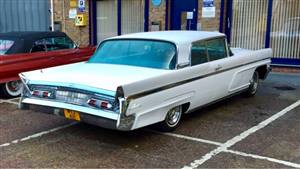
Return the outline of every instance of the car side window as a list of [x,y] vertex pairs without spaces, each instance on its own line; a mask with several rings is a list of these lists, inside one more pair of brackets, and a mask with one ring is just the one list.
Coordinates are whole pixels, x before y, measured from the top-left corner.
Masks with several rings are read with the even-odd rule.
[[205,41],[200,41],[192,43],[191,54],[191,66],[197,65],[208,62],[207,51],[206,45]]
[[75,44],[74,43],[70,38],[66,37],[55,37],[51,38],[47,38],[46,37],[45,42],[47,49],[47,51],[52,51],[64,49],[71,49],[75,47]]
[[207,42],[207,53],[208,51],[209,60],[212,61],[222,59],[227,57],[227,53],[225,39],[223,38],[217,38],[219,39],[215,39],[209,40]]
[[43,39],[42,39],[40,40],[39,40],[35,42],[34,43],[30,51],[31,53],[38,52],[45,52],[46,50],[45,44]]
[[9,51],[11,49],[15,42],[11,40],[4,40],[0,39],[0,55],[3,55],[7,53],[7,51]]

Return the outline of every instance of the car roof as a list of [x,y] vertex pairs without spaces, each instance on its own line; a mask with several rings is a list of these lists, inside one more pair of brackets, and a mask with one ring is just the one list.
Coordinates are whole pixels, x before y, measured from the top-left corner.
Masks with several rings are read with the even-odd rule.
[[199,31],[158,31],[154,32],[145,32],[128,34],[115,37],[108,39],[147,39],[160,40],[169,41],[177,44],[190,43],[201,40],[213,38],[218,37],[224,37],[225,35],[221,33],[217,32]]
[[14,32],[0,33],[0,38],[13,39],[22,39],[26,40],[39,39],[50,37],[66,36],[66,34],[62,32],[58,32],[44,31],[22,31],[18,32]]
[[214,38],[221,37],[225,37],[225,35],[221,33],[217,32],[197,31],[159,31],[155,32],[147,32],[128,34],[110,38],[109,38],[105,40],[126,39],[137,39],[156,40],[167,41],[173,43],[177,46],[178,53],[177,60],[178,63],[184,63],[189,62],[189,58],[190,46],[191,43],[196,41]]
[[25,31],[21,32],[16,32],[0,33],[0,39],[8,40],[12,40],[15,42],[11,48],[7,51],[7,54],[28,53],[29,52],[35,41],[45,38],[56,37],[65,37],[67,36],[65,33],[61,32],[40,31],[39,31]]

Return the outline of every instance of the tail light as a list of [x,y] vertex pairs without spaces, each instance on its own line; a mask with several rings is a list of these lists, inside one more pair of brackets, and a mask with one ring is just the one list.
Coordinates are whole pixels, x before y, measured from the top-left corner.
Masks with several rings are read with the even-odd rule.
[[97,100],[93,99],[89,99],[87,103],[89,103],[87,104],[93,107],[96,107],[97,105]]
[[94,98],[90,99],[87,101],[87,104],[93,107],[105,109],[110,109],[112,108],[112,104],[106,101],[99,100],[97,99],[92,99]]
[[51,95],[48,91],[44,91],[43,93],[43,97],[46,98],[50,97]]
[[35,90],[35,92],[34,90],[31,94],[34,96],[39,97],[40,95],[40,91]]
[[45,98],[53,98],[54,96],[51,91],[43,91],[39,90],[35,90],[31,92],[31,95],[36,97]]
[[109,109],[113,107],[112,106],[109,102],[103,101],[101,103],[101,108]]

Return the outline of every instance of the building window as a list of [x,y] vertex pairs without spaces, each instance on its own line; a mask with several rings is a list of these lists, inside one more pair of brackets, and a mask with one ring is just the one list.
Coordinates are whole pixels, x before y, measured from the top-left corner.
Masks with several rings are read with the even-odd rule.
[[145,1],[143,0],[122,0],[121,3],[121,34],[125,34],[139,32],[144,32],[144,17]]

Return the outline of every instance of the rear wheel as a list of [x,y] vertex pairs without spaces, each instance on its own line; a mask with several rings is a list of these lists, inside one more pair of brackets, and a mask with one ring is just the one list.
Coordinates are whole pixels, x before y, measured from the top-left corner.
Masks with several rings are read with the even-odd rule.
[[1,85],[1,89],[4,96],[8,98],[11,98],[20,96],[23,88],[22,82],[19,80],[17,81],[13,81],[2,84]]
[[182,106],[178,106],[176,107],[175,107],[168,111],[167,116],[166,114],[165,120],[159,123],[158,126],[161,131],[167,132],[174,131],[178,126],[180,122],[182,114]]
[[255,95],[259,86],[259,75],[258,71],[255,71],[253,75],[251,80],[250,81],[250,85],[248,89],[245,93],[245,97],[246,96],[250,97]]

